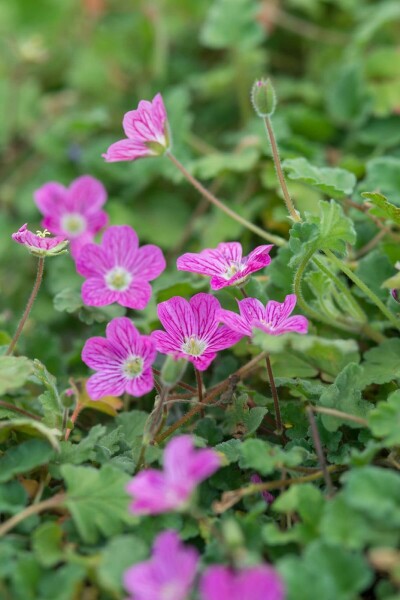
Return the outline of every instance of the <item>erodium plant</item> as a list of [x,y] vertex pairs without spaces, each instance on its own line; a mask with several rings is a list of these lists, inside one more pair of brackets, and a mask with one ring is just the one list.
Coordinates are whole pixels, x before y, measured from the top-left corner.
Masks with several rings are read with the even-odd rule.
[[[104,591],[104,598],[122,598],[123,587],[129,600],[345,600],[367,594],[374,578],[372,567],[390,574],[390,585],[398,584],[398,517],[393,517],[400,494],[399,481],[390,468],[399,469],[399,435],[392,423],[398,422],[398,318],[389,293],[365,282],[354,265],[356,232],[351,218],[335,200],[322,199],[314,212],[299,210],[290,193],[272,123],[278,104],[271,80],[258,79],[251,92],[252,103],[265,128],[278,181],[281,206],[287,211],[288,240],[255,223],[206,188],[174,154],[167,110],[160,92],[125,114],[122,125],[126,138],[113,143],[102,156],[107,164],[155,157],[173,167],[202,197],[246,232],[245,243],[222,239],[212,248],[191,245],[170,251],[167,262],[160,244],[139,245],[140,219],[135,220],[139,234],[128,224],[113,224],[104,208],[108,194],[102,183],[90,175],[79,176],[67,187],[51,180],[33,194],[46,231],[33,233],[24,225],[11,237],[38,259],[37,277],[17,331],[0,359],[0,390],[10,394],[10,401],[0,401],[7,420],[14,409],[19,418],[0,424],[0,440],[7,439],[8,426],[21,443],[22,451],[6,448],[0,459],[0,503],[11,514],[0,526],[0,537],[20,526],[18,534],[2,554],[6,569],[13,569],[14,544],[25,544],[18,537],[34,528],[32,547],[36,562],[24,562],[35,582],[41,569],[55,567],[67,581],[79,582],[67,600],[75,598],[95,581]],[[56,308],[73,312],[93,331],[65,367],[66,386],[60,394],[56,381],[41,362],[12,356],[41,284],[45,259],[66,252],[69,243],[77,286],[82,283],[81,293],[67,287],[56,295]],[[334,189],[335,176],[310,167],[306,177],[294,160],[297,179]],[[45,387],[28,407],[23,398],[13,405],[19,383]],[[348,566],[355,581],[342,595],[342,573]],[[397,275],[384,282],[398,301]],[[1,487],[8,470],[15,478],[11,489]],[[375,498],[373,515],[363,498],[370,493]],[[378,207],[398,216],[378,194]],[[315,583],[319,568],[328,572],[320,585]],[[36,528],[39,513],[50,513],[46,522]],[[386,385],[389,398],[370,386]],[[98,545],[112,535],[112,541],[105,551]],[[37,588],[33,597],[52,597]],[[97,424],[88,415],[103,413]],[[76,350],[76,331],[69,332]],[[77,539],[83,539],[84,549],[79,551]],[[370,523],[379,523],[371,534]]]

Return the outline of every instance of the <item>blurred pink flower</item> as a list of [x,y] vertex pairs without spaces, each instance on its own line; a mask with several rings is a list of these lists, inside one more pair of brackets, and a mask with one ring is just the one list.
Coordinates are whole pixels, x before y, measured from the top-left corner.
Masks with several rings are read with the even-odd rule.
[[64,251],[64,250],[68,244],[68,242],[64,236],[46,237],[49,235],[49,231],[39,232],[35,234],[27,229],[27,224],[23,224],[17,232],[12,234],[12,239],[18,243],[25,246],[31,253],[39,257],[58,254]]
[[151,334],[156,343],[158,352],[188,359],[199,370],[206,370],[219,351],[234,345],[243,335],[225,326],[220,327],[217,313],[220,308],[219,301],[210,294],[200,293],[195,295],[188,301],[181,297],[177,296],[158,304],[158,316],[166,331],[157,330]]
[[183,545],[175,531],[168,530],[158,535],[153,546],[153,554],[149,560],[135,565],[128,569],[124,574],[124,586],[129,594],[128,600],[186,600],[189,594],[194,581],[199,557],[195,549]]
[[284,600],[285,596],[284,586],[280,576],[272,567],[266,565],[262,565],[245,569],[235,572],[227,567],[218,565],[209,567],[205,572],[202,578],[200,586],[202,600]]
[[140,100],[137,110],[133,110],[126,113],[123,119],[123,128],[127,139],[120,140],[109,147],[106,153],[102,155],[107,162],[128,161],[149,156],[157,156],[162,154],[169,148],[169,135],[166,110],[164,104],[161,94],[158,93],[152,101]]
[[101,245],[86,244],[80,252],[76,262],[76,266],[78,273],[87,278],[82,287],[82,297],[85,304],[91,306],[104,306],[116,302],[126,307],[134,309],[144,309],[150,300],[152,289],[148,282],[159,276],[164,270],[166,265],[164,257],[160,248],[154,245],[145,245],[139,248],[137,233],[129,226],[111,226],[104,232]]
[[143,470],[136,475],[127,486],[127,492],[133,496],[133,502],[130,506],[130,511],[134,514],[157,514],[184,508],[198,484],[214,473],[222,464],[219,456],[213,449],[196,449],[193,445],[193,438],[188,435],[182,435],[170,440],[164,451],[163,463],[164,467],[163,471],[152,469]]
[[178,258],[177,263],[178,270],[181,270],[211,276],[211,288],[217,290],[227,286],[238,285],[242,285],[247,281],[251,274],[267,266],[271,261],[269,253],[273,245],[263,245],[256,248],[246,257],[242,257],[242,247],[240,243],[236,242],[220,243],[216,249],[206,249],[198,253],[187,253]]
[[306,334],[308,330],[308,320],[303,316],[290,316],[296,304],[297,298],[295,294],[287,295],[283,303],[270,300],[265,307],[258,299],[248,298],[238,301],[240,315],[229,310],[221,309],[218,311],[217,318],[231,329],[244,335],[251,336],[253,328],[257,328],[271,335],[279,335],[289,332],[296,332],[302,334]]
[[[271,493],[266,490],[260,492],[261,496],[267,504],[271,504],[275,499],[275,498]],[[251,476],[250,480],[252,483],[259,484],[263,483],[263,482],[259,475],[255,474]]]
[[34,195],[36,205],[43,214],[42,226],[47,228],[51,233],[64,235],[70,242],[72,256],[76,259],[82,246],[93,241],[94,235],[101,229],[107,225],[108,216],[101,208],[105,203],[107,196],[106,191],[101,182],[86,174],[74,180],[68,188],[56,182],[48,182],[36,191]]
[[86,386],[87,391],[91,399],[96,400],[108,395],[119,396],[126,392],[136,397],[144,395],[153,389],[153,377],[151,367],[155,359],[156,353],[155,345],[150,336],[141,335],[130,320],[126,316],[112,319],[106,329],[106,339],[102,337],[93,337],[87,340],[82,351],[82,360],[91,368],[98,372],[88,379]]

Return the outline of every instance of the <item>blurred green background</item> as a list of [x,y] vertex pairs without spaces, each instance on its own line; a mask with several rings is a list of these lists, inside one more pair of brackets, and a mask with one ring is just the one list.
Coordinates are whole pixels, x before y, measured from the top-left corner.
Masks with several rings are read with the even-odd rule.
[[[313,165],[346,167],[359,178],[359,190],[382,189],[394,203],[400,186],[400,5],[399,1],[333,0],[152,0],[0,0],[1,51],[0,56],[0,151],[0,327],[3,344],[12,333],[30,290],[35,272],[35,259],[11,241],[10,234],[27,221],[33,231],[40,226],[40,216],[33,202],[33,191],[50,179],[66,184],[85,172],[101,179],[109,192],[107,207],[112,224],[128,223],[137,228],[141,241],[160,244],[169,259],[169,271],[155,286],[157,297],[138,319],[145,330],[156,320],[155,300],[177,293],[188,293],[204,284],[175,272],[174,260],[182,251],[197,250],[230,239],[241,239],[246,251],[259,242],[237,225],[202,202],[173,169],[172,165],[162,158],[131,163],[105,164],[101,156],[110,143],[122,137],[122,114],[136,107],[139,100],[161,91],[167,107],[176,155],[235,210],[275,233],[285,236],[289,228],[261,122],[254,116],[248,94],[255,77],[272,76],[280,104],[273,119],[283,158],[306,157]],[[18,351],[43,360],[51,371],[65,379],[73,372],[85,372],[78,356],[85,338],[104,331],[104,320],[121,312],[118,307],[100,311],[83,310],[79,305],[80,280],[69,255],[47,260],[45,282]],[[301,209],[313,210],[321,193],[300,183],[289,183]],[[370,222],[361,222],[358,228],[360,245],[374,233]]]

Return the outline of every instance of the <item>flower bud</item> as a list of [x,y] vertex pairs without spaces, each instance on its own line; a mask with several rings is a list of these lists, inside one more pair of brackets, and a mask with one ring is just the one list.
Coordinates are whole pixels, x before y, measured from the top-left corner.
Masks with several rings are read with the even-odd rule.
[[251,93],[251,101],[256,112],[259,117],[271,117],[274,112],[276,104],[276,98],[275,91],[271,83],[270,79],[263,79],[255,81]]
[[181,379],[186,369],[187,365],[187,361],[183,358],[175,359],[170,356],[167,356],[162,367],[161,372],[161,381],[165,387],[172,388]]

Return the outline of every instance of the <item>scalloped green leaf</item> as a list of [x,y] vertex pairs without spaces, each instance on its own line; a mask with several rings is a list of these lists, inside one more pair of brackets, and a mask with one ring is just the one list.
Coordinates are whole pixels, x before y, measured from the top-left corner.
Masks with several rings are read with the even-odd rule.
[[296,180],[316,188],[327,195],[336,198],[340,198],[351,195],[356,185],[356,178],[354,174],[349,171],[340,168],[318,167],[312,165],[304,158],[297,158],[293,159],[286,159],[282,165],[289,179]]

